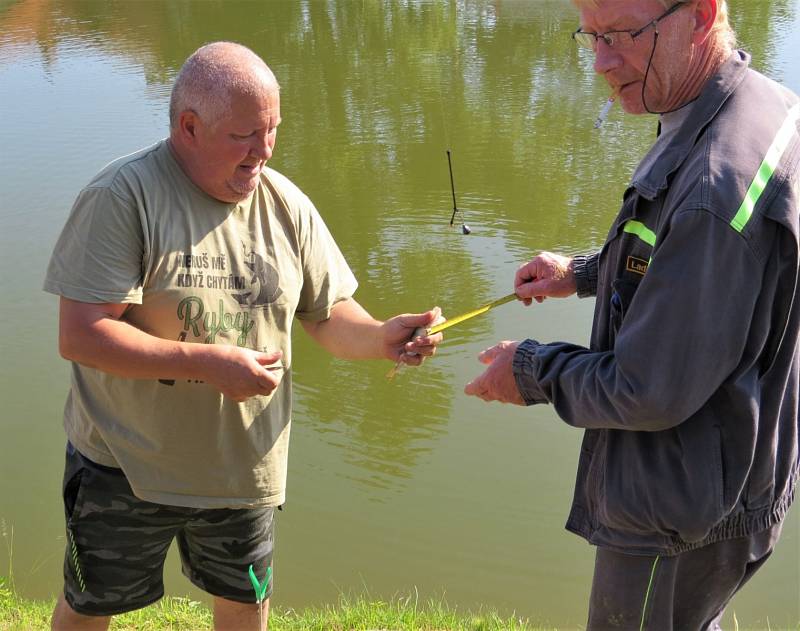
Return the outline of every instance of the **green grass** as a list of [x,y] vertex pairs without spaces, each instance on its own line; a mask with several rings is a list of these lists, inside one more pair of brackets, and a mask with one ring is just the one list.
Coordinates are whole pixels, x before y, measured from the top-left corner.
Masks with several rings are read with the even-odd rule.
[[[421,605],[414,596],[398,597],[387,601],[361,597],[341,596],[337,604],[297,611],[273,608],[270,613],[269,631],[537,631],[555,631],[555,627],[533,625],[526,620],[512,617],[502,617],[495,612],[483,610],[476,614],[456,611],[441,600],[431,600]],[[165,597],[158,603],[147,608],[112,618],[111,629],[117,631],[152,631],[179,630],[201,631],[212,629],[212,613],[204,604],[186,598]],[[47,630],[54,601],[33,601],[20,598],[4,578],[0,576],[0,631]],[[758,627],[756,631],[800,631],[800,626],[774,627],[767,623],[766,627]],[[750,627],[740,628],[734,614],[733,631],[748,631]]]
[[[352,630],[475,631],[543,631],[546,627],[533,627],[526,621],[512,617],[504,618],[492,611],[482,611],[476,614],[458,612],[442,601],[430,601],[421,605],[414,596],[389,600],[372,600],[365,597],[342,597],[337,604],[299,611],[274,608],[270,613],[270,631],[348,631]],[[184,598],[170,597],[142,610],[115,617],[112,621],[111,629],[138,631],[183,630],[198,631],[211,628],[212,618],[210,610],[200,603]],[[6,580],[0,577],[0,630],[30,630],[49,629],[49,621],[54,602],[31,601],[20,598]]]

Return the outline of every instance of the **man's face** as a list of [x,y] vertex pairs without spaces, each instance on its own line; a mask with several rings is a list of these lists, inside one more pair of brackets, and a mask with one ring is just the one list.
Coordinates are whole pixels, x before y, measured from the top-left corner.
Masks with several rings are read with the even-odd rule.
[[206,122],[198,117],[195,129],[195,141],[193,148],[196,167],[194,174],[195,183],[212,197],[224,202],[237,203],[249,197],[256,188],[262,169],[273,153],[280,116],[279,90],[275,87],[255,95],[232,95],[230,109],[216,121]]
[[[610,47],[602,37],[596,41],[594,70],[605,78],[612,90],[618,93],[618,100],[626,112],[634,114],[666,111],[673,109],[681,103],[691,60],[692,12],[689,7],[682,7],[657,23],[657,27],[648,28],[637,37],[630,48]],[[602,34],[612,31],[637,31],[665,13],[665,6],[656,0],[601,0],[596,7],[585,6],[580,12],[582,30]],[[648,73],[648,62],[653,51],[656,28],[659,33],[655,53]],[[645,92],[646,108],[642,98],[642,87],[647,75]]]

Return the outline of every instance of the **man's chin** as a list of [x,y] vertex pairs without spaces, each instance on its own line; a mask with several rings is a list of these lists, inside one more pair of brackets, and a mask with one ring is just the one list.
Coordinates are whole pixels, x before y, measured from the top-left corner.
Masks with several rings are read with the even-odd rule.
[[637,94],[624,95],[619,98],[619,103],[621,107],[627,114],[638,115],[647,113],[641,98],[641,93]]
[[230,181],[227,183],[227,187],[232,197],[237,198],[231,201],[239,202],[249,197],[256,189],[258,182],[258,178],[253,178],[255,179],[246,182],[238,181]]

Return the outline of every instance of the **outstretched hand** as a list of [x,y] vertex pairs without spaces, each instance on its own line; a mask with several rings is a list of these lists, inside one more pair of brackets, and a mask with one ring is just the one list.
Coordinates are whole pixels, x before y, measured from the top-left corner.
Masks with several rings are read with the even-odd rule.
[[441,316],[441,310],[438,306],[422,314],[405,314],[399,315],[385,321],[382,326],[382,341],[383,353],[386,358],[396,362],[401,362],[411,365],[420,365],[427,357],[435,355],[437,345],[443,341],[443,335],[439,333],[432,335],[419,335],[414,333],[419,329],[426,329],[443,320]]
[[478,397],[486,401],[496,401],[521,405],[526,405],[519,391],[513,373],[512,362],[519,342],[513,341],[502,341],[496,345],[481,352],[478,356],[480,362],[487,365],[486,370],[479,376],[467,384],[464,389],[465,394]]
[[547,252],[543,252],[518,269],[515,276],[514,285],[515,293],[528,307],[534,299],[540,304],[546,297],[566,297],[575,293],[577,289],[571,258]]

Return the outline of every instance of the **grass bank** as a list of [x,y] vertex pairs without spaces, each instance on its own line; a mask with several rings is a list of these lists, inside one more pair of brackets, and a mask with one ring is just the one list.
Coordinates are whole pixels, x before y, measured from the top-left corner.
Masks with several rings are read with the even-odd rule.
[[[412,596],[388,601],[373,600],[363,597],[341,597],[336,605],[299,611],[274,608],[270,615],[270,631],[348,631],[352,630],[475,631],[544,631],[546,627],[534,627],[528,621],[515,618],[504,618],[491,611],[472,613],[458,612],[442,601],[429,601],[423,604]],[[154,606],[113,618],[111,629],[115,630],[146,631],[181,630],[199,631],[211,628],[212,618],[210,610],[200,603],[184,598],[163,598]],[[0,578],[0,630],[49,630],[49,621],[54,602],[31,601],[20,598],[5,579]]]

